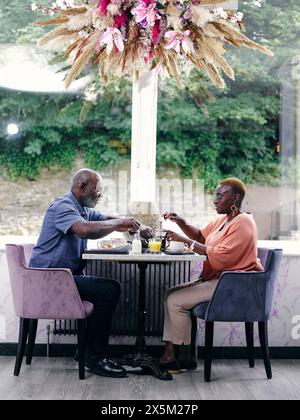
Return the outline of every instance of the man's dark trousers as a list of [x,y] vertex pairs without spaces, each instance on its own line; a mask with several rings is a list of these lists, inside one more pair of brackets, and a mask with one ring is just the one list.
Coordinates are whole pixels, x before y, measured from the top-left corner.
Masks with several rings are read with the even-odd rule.
[[88,319],[87,347],[88,353],[95,353],[101,357],[106,355],[110,332],[112,317],[119,300],[121,292],[121,286],[117,281],[91,276],[79,276],[75,275],[74,277],[81,299],[93,303],[94,307],[93,314]]

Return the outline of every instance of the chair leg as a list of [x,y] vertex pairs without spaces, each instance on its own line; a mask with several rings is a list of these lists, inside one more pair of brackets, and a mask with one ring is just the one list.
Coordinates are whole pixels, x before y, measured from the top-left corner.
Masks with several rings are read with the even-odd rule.
[[29,319],[20,318],[19,329],[19,338],[16,358],[14,372],[14,376],[18,376],[20,372],[21,367],[25,350],[28,335],[29,327]]
[[254,323],[252,322],[246,322],[245,324],[246,338],[248,355],[249,365],[250,368],[254,368],[255,364],[254,357]]
[[86,340],[86,320],[84,319],[81,319],[77,320],[77,329],[78,349],[78,354],[79,374],[79,379],[85,379],[85,360]]
[[198,357],[197,346],[197,318],[193,316],[191,318],[192,322],[191,337],[191,356],[193,360],[197,361]]
[[33,353],[35,342],[37,330],[38,322],[38,320],[34,319],[30,319],[29,322],[29,327],[28,344],[27,349],[26,364],[29,365],[31,364]]
[[214,326],[214,322],[208,321],[207,321],[205,325],[205,346],[204,367],[204,378],[205,382],[210,382],[211,378],[212,353],[213,346]]
[[268,379],[272,379],[272,371],[271,366],[269,349],[268,340],[268,325],[267,321],[263,322],[259,322],[258,325],[259,331],[259,335],[261,347],[266,373]]

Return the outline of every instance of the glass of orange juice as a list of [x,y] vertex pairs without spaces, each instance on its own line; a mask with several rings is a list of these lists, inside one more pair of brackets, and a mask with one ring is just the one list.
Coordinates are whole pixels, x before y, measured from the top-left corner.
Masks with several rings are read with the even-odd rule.
[[161,249],[161,239],[155,238],[153,238],[149,240],[149,249],[151,253],[160,253]]

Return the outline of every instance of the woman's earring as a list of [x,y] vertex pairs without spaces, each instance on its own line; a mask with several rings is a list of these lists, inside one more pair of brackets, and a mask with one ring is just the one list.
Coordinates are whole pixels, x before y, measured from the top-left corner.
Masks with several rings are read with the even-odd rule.
[[239,209],[235,204],[230,207],[230,208],[232,216],[233,217],[234,217],[239,213]]

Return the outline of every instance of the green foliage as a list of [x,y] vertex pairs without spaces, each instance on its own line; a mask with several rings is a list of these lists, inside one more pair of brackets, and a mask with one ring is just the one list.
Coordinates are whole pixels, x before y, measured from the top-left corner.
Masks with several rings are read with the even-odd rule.
[[[36,20],[37,15],[32,12],[31,7],[31,0],[1,0],[0,17],[0,25],[1,29],[0,36],[0,43],[13,43],[17,41],[20,42],[35,42],[45,31],[45,29],[35,27],[31,24]],[[40,2],[46,6],[50,6],[52,2],[51,0],[43,0]]]
[[[159,97],[157,166],[172,165],[180,168],[184,176],[196,176],[205,178],[207,187],[212,188],[221,177],[229,175],[238,176],[248,182],[264,181],[270,172],[264,170],[266,165],[277,165],[274,161],[274,153],[279,102],[270,96],[261,97],[259,94],[245,93],[235,97],[225,95],[206,105],[206,109],[200,109],[186,90],[174,92],[168,85],[161,89]],[[82,100],[76,96],[44,95],[9,92],[0,94],[0,111],[2,115],[3,125],[1,132],[5,133],[5,125],[18,115],[18,121],[23,121],[20,125],[20,136],[11,144],[4,135],[0,136],[2,163],[7,169],[9,175],[14,178],[21,176],[36,177],[43,166],[55,166],[70,167],[77,154],[83,155],[86,165],[99,169],[130,157],[131,116],[130,93],[113,100],[108,96],[102,97],[98,104],[90,109],[80,123]]]
[[278,173],[278,162],[275,158],[275,150],[279,108],[279,98],[272,96],[262,96],[255,92],[242,93],[233,97],[231,92],[226,93],[207,104],[204,109],[199,109],[193,100],[187,95],[187,90],[177,91],[177,96],[167,87],[166,91],[162,91],[159,100],[158,136],[159,140],[158,149],[158,159],[159,165],[172,163],[182,169],[184,175],[189,176],[193,174],[204,178],[208,187],[213,187],[219,178],[224,176],[237,176],[248,182],[263,182],[270,178],[266,176],[265,166],[272,167],[275,180]]
[[[14,179],[21,177],[35,178],[43,167],[61,167],[70,169],[78,153],[83,156],[87,165],[98,169],[116,162],[121,158],[129,158],[130,146],[130,109],[127,102],[118,101],[118,106],[108,98],[101,100],[101,106],[92,108],[82,124],[79,120],[82,99],[76,96],[52,95],[40,95],[29,93],[10,92],[0,91],[0,111],[2,118],[0,140],[0,166],[6,169],[9,176]],[[11,138],[6,134],[6,126],[11,121],[24,121],[19,125],[20,133],[16,138]]]
[[[42,148],[42,152],[36,154],[32,153],[24,152],[26,148],[22,147],[22,142],[19,144],[9,144],[6,149],[5,154],[5,166],[10,179],[15,180],[20,177],[31,179],[35,179],[38,175],[41,169],[45,167],[52,168],[60,168],[71,169],[76,153],[76,149],[69,143],[62,144],[59,148],[53,145],[46,145]],[[33,145],[32,149],[34,149]]]

